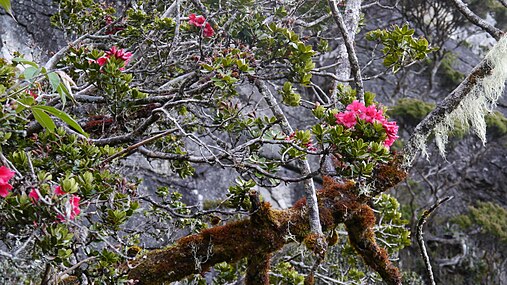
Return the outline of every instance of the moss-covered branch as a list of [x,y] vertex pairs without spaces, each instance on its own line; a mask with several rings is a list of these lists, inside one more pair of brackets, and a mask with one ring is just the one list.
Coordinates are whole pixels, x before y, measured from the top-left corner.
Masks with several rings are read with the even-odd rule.
[[[184,237],[168,248],[152,251],[138,257],[130,266],[129,278],[140,281],[136,284],[160,284],[166,282],[179,280],[189,275],[207,271],[212,266],[221,262],[235,262],[245,258],[249,259],[246,281],[248,285],[268,284],[267,271],[271,254],[279,250],[286,244],[294,240],[305,243],[308,248],[312,249],[316,242],[315,235],[311,234],[308,219],[306,202],[304,198],[287,210],[273,210],[268,203],[261,203],[257,211],[248,219],[229,223],[225,225],[204,230],[197,234]],[[325,176],[323,189],[318,192],[318,200],[321,224],[324,231],[331,230],[339,224],[345,223],[351,244],[369,266],[379,273],[388,284],[401,284],[401,277],[399,271],[389,260],[385,250],[377,245],[373,228],[376,220],[372,210],[368,205],[370,198],[356,195],[357,191],[355,182],[337,183],[331,178]],[[377,193],[382,192],[392,187],[405,178],[405,174],[396,163],[379,166],[375,172]],[[287,239],[288,235],[295,239]]]

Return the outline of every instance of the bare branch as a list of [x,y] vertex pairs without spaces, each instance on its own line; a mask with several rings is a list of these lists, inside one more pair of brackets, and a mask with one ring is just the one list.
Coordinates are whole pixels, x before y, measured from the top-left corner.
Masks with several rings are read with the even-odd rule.
[[426,224],[427,219],[431,214],[434,211],[443,203],[452,199],[454,196],[448,196],[438,201],[428,210],[424,211],[418,222],[417,227],[417,241],[420,248],[428,275],[432,285],[436,285],[433,274],[432,267],[430,261],[424,241],[423,236],[423,229],[425,222]]
[[[319,212],[315,186],[313,181],[310,177],[309,179],[304,180],[305,192],[309,209],[309,216],[310,228],[312,232],[321,236],[323,235],[320,223]],[[261,94],[266,101],[276,118],[281,122],[280,124],[283,131],[288,134],[292,133],[293,130],[282,110],[278,104],[275,97],[271,93],[265,83],[256,79],[255,83]],[[311,170],[308,160],[298,160],[298,165],[300,172],[303,176],[308,176],[311,174]]]

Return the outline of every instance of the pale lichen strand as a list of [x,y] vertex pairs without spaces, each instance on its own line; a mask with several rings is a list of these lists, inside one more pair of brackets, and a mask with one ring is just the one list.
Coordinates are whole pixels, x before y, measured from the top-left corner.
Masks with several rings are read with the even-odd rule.
[[[486,59],[491,68],[490,72],[476,83],[470,90],[468,95],[461,101],[457,108],[448,114],[440,123],[436,124],[434,128],[435,140],[441,155],[445,158],[445,147],[448,141],[449,133],[459,126],[465,129],[471,129],[481,140],[484,144],[486,141],[486,125],[485,116],[493,110],[499,97],[503,94],[505,83],[507,79],[507,37],[504,35],[486,56]],[[423,149],[424,143],[420,143],[416,144]],[[428,138],[420,137],[424,141]]]

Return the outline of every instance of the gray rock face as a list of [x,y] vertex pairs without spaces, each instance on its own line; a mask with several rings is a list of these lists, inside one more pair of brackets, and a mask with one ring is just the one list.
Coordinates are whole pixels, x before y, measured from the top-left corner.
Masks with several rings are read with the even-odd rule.
[[14,16],[17,22],[8,15],[0,8],[0,46],[1,56],[5,58],[11,58],[13,52],[18,51],[26,55],[27,58],[36,58],[44,60],[51,56],[51,53],[56,51],[65,44],[66,44],[62,32],[53,28],[50,23],[50,17],[56,10],[51,0],[40,0],[22,1],[11,1]]

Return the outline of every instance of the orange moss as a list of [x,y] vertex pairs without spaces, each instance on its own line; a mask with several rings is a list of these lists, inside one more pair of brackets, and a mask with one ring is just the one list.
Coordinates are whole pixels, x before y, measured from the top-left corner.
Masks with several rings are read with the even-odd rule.
[[269,285],[269,274],[271,254],[262,254],[260,255],[250,256],[248,259],[248,265],[245,280],[245,285]]
[[375,182],[376,190],[375,195],[385,191],[395,186],[402,181],[407,177],[407,173],[402,169],[401,164],[401,159],[399,156],[395,156],[392,161],[387,164],[383,164],[378,166],[375,171],[374,176],[375,174]]
[[350,243],[354,248],[362,257],[365,263],[380,274],[382,278],[387,284],[394,285],[401,285],[401,276],[398,269],[390,262],[386,251],[378,246],[375,240],[375,234],[373,228],[375,221],[373,210],[366,205],[361,205],[355,212],[349,220],[345,221],[346,228],[349,235],[349,239]]

